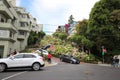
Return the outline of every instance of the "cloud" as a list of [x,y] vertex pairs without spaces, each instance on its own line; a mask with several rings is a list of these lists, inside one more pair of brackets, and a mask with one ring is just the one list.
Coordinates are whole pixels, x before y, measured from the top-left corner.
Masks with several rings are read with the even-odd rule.
[[39,19],[37,19],[41,22],[46,21],[46,23],[50,23],[54,21],[56,21],[61,22],[60,20],[62,19],[62,23],[66,22],[66,18],[68,19],[71,14],[72,14],[76,21],[77,20],[82,20],[83,18],[87,18],[87,19],[89,18],[89,14],[91,10],[91,9],[96,1],[100,1],[98,0],[92,0],[88,2],[88,0],[82,0],[84,1],[76,0],[70,0],[72,1],[68,0],[34,0],[32,1],[31,12],[37,16],[38,16]]
[[[95,3],[96,2],[100,0],[88,0],[90,1],[86,0],[34,0],[30,1],[32,0],[23,0],[25,4],[25,1],[27,1],[28,4],[28,1],[29,1],[29,4],[26,5],[27,8],[29,5],[29,11],[36,19],[37,17],[37,21],[41,24],[43,24],[44,28],[42,29],[47,30],[51,30],[51,28],[54,32],[55,30],[58,26],[56,25],[65,25],[63,24],[68,23],[69,16],[72,15],[73,15],[75,21],[84,20],[82,19],[87,19],[89,18],[89,14],[91,10],[92,6],[93,7]],[[18,0],[17,1],[17,2],[19,6],[22,0]],[[44,25],[45,24],[51,24],[56,26]]]

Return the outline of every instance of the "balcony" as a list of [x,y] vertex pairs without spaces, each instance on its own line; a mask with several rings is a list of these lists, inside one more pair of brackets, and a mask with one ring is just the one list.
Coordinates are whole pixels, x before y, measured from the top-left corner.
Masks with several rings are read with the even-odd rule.
[[23,22],[27,22],[28,24],[29,20],[28,18],[20,18],[20,21]]
[[24,40],[25,38],[25,36],[23,35],[18,35],[17,39],[20,40]]
[[25,27],[19,27],[18,30],[27,31],[29,32],[30,31],[29,26]]
[[13,42],[16,42],[16,40],[12,38],[6,38],[0,37],[0,40]]
[[9,29],[15,31],[17,30],[12,24],[7,22],[7,23],[0,22],[0,29]]
[[11,34],[11,38],[10,35],[10,31],[8,30],[0,30],[0,40],[7,41],[15,42],[16,41],[14,35],[15,34]]
[[4,14],[5,16],[9,18],[13,18],[13,16],[9,9],[9,8],[6,7],[4,3],[3,5],[1,2],[0,7],[0,13]]

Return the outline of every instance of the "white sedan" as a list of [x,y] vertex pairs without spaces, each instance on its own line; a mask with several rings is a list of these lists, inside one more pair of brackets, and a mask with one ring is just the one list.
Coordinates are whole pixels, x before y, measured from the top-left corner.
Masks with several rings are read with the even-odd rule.
[[39,56],[38,54],[32,53],[21,53],[17,54],[13,56],[7,57],[9,58],[4,58],[0,59],[0,72],[2,72],[8,69],[9,68],[23,68],[30,67],[34,70],[36,71],[40,69],[42,66],[43,68],[45,64],[44,61],[43,57]]

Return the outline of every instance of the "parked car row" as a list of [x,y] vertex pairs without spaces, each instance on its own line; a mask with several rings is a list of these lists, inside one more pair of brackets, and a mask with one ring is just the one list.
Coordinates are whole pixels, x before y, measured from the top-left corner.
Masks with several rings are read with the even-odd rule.
[[29,67],[34,70],[36,71],[40,69],[42,66],[43,68],[45,64],[44,61],[43,57],[39,56],[38,54],[32,53],[18,53],[18,54],[11,56],[7,58],[4,58],[0,59],[0,72],[2,72],[10,68],[24,68]]

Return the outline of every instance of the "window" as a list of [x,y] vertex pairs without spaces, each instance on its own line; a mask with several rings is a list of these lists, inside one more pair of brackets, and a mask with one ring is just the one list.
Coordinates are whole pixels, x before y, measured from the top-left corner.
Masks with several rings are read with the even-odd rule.
[[21,27],[25,27],[25,23],[21,22],[20,25]]
[[31,54],[26,54],[25,53],[24,58],[35,58],[37,57]]
[[22,18],[27,18],[27,15],[23,14],[22,15],[21,14]]
[[20,36],[21,35],[25,35],[25,32],[23,31],[19,31]]
[[1,22],[5,22],[3,18],[1,18]]
[[14,58],[23,58],[23,54],[17,54],[19,55],[15,55]]
[[28,26],[28,23],[24,22],[21,22],[20,25],[22,27]]

